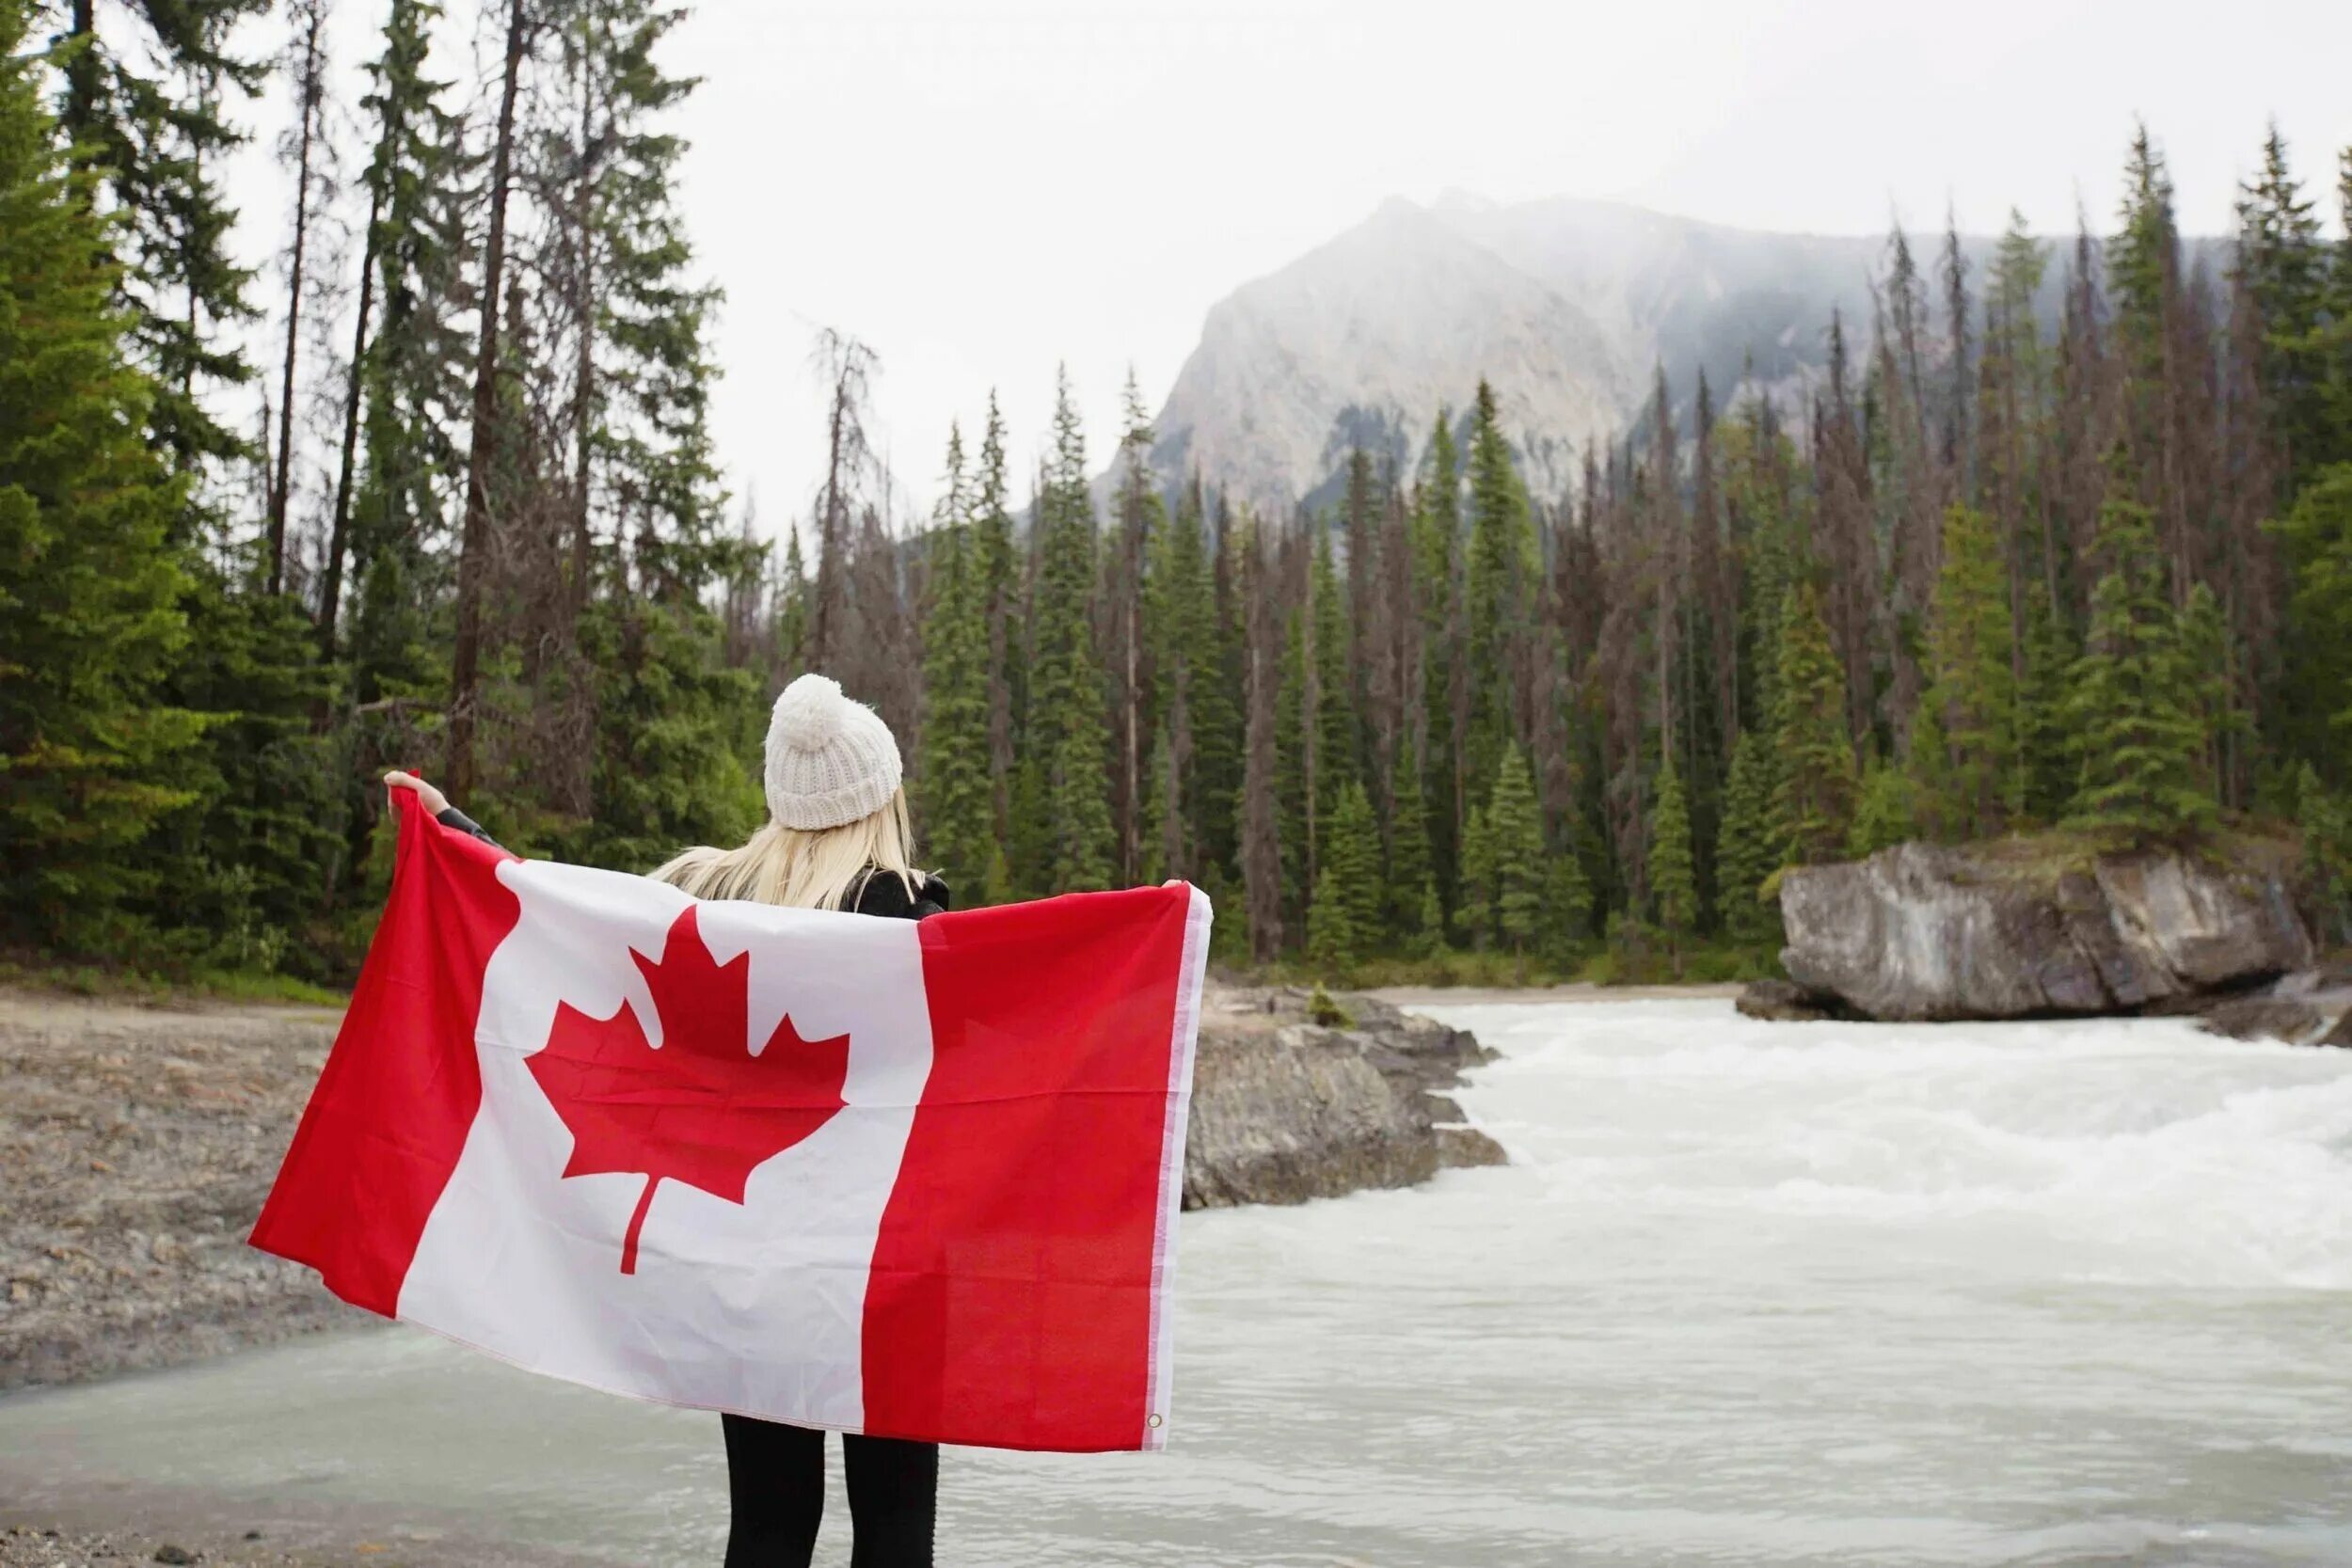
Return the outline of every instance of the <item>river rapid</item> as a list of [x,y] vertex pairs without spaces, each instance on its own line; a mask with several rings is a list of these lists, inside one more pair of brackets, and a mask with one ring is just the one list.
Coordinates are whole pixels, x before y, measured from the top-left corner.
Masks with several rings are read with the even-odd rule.
[[[944,1467],[942,1561],[960,1565],[1770,1568],[1917,1565],[2231,1568],[2352,1563],[2352,1053],[2235,1043],[2167,1021],[1936,1027],[1750,1022],[1718,1000],[1431,1006],[1502,1053],[1459,1099],[1516,1163],[1311,1206],[1187,1214],[1180,1243],[1174,1417],[1168,1454],[1082,1458],[951,1451]],[[221,1511],[350,1510],[421,1543],[453,1531],[614,1563],[715,1563],[725,1520],[716,1418],[637,1405],[518,1373],[411,1330],[344,1333],[162,1373],[0,1402],[0,1479],[22,1508],[118,1487]],[[849,1560],[836,1464],[836,1496],[819,1561]]]

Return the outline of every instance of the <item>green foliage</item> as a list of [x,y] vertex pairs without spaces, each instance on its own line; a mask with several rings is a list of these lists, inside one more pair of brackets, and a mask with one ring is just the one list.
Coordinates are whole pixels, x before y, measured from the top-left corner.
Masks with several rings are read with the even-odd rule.
[[1328,530],[1317,528],[1310,575],[1310,610],[1314,666],[1315,816],[1318,825],[1331,818],[1344,791],[1361,776],[1358,711],[1348,662],[1348,631],[1345,595],[1333,566]]
[[1108,730],[1104,688],[1088,610],[1094,591],[1096,533],[1082,428],[1065,372],[1058,391],[1054,420],[1055,447],[1038,516],[1038,587],[1031,630],[1027,750],[1043,770],[1037,803],[1047,841],[1042,857],[1023,868],[1033,892],[1100,889],[1110,886],[1114,858],[1108,768]]
[[1327,866],[1318,874],[1307,914],[1307,957],[1322,972],[1343,974],[1351,969],[1359,952],[1359,934],[1354,923],[1351,901],[1333,869]]
[[[256,314],[246,294],[255,271],[234,259],[230,243],[236,218],[222,175],[246,136],[231,109],[258,91],[267,72],[262,63],[233,52],[246,22],[270,10],[268,0],[176,0],[168,5],[72,7],[68,12],[61,113],[65,130],[107,192],[116,222],[111,241],[122,265],[115,286],[128,315],[126,341],[153,381],[142,413],[150,442],[179,474],[244,455],[246,443],[218,418],[219,394],[253,379],[236,331]],[[191,542],[197,494],[183,495],[175,543]]]
[[1307,1016],[1311,1022],[1326,1028],[1352,1028],[1356,1022],[1353,1015],[1332,998],[1323,984],[1319,982],[1312,989],[1306,1006]]
[[2280,727],[2293,752],[2336,789],[2352,784],[2346,766],[2346,739],[2352,739],[2352,462],[2320,470],[2275,529],[2292,571],[2294,586],[2285,629],[2284,685]]
[[1410,933],[1409,949],[1415,956],[1428,958],[1441,954],[1446,947],[1444,912],[1438,895],[1435,880],[1431,878],[1424,880],[1415,922],[1408,929]]
[[2101,510],[2096,553],[2105,570],[2094,590],[2086,651],[2075,666],[2069,713],[2075,733],[2080,773],[2066,826],[2132,843],[2173,838],[2209,828],[2217,816],[2215,799],[2199,782],[2200,757],[2208,737],[2191,705],[2202,674],[2185,665],[2182,616],[2171,606],[2148,509],[2115,496]]
[[1476,952],[1489,946],[1496,932],[1498,853],[1485,805],[1472,806],[1464,830],[1460,888],[1455,909],[1457,930],[1463,942]]
[[1853,813],[1858,782],[1853,752],[1844,723],[1846,679],[1811,583],[1801,583],[1788,592],[1781,611],[1774,685],[1775,836],[1793,863],[1817,863],[1836,859],[1842,850]]
[[152,888],[142,902],[160,957],[182,968],[210,967],[258,974],[286,971],[318,981],[341,978],[344,960],[326,912],[351,890],[348,737],[316,722],[338,696],[334,670],[318,661],[310,621],[290,598],[246,592],[200,563],[192,568],[183,604],[191,635],[167,688],[176,705],[205,715],[203,738],[177,759],[172,779],[191,803],[166,816],[134,860],[152,863]]
[[1477,389],[1469,458],[1470,533],[1465,589],[1470,690],[1469,776],[1473,791],[1489,786],[1510,737],[1522,662],[1518,656],[1531,633],[1539,560],[1529,501],[1501,426],[1497,397],[1484,379]]
[[1480,847],[1479,859],[1492,891],[1493,927],[1512,952],[1524,955],[1542,930],[1546,861],[1539,811],[1526,757],[1514,743],[1502,752],[1484,820],[1486,843]]
[[724,665],[714,616],[699,606],[627,598],[598,600],[587,610],[580,630],[583,652],[596,674],[591,810],[586,819],[550,832],[547,851],[567,860],[636,871],[648,871],[687,844],[740,845],[765,817],[763,799],[748,758],[738,750],[738,715],[755,708],[761,696],[748,673]]
[[1847,839],[1847,854],[1860,859],[1920,836],[1917,786],[1909,773],[1891,764],[1874,761],[1864,771],[1855,813]]
[[1781,938],[1777,903],[1764,898],[1761,889],[1784,863],[1783,845],[1776,831],[1773,808],[1772,750],[1756,731],[1743,731],[1734,745],[1725,798],[1717,869],[1718,899],[1724,934],[1735,943],[1777,945]]
[[1678,965],[1681,947],[1696,931],[1700,911],[1689,811],[1681,780],[1670,748],[1663,755],[1658,777],[1657,795],[1651,821],[1650,879],[1657,927]]
[[186,640],[183,570],[167,541],[184,496],[138,435],[151,405],[152,384],[125,355],[123,320],[109,303],[116,274],[103,258],[107,230],[92,216],[87,179],[68,176],[24,47],[24,15],[0,8],[0,920],[13,940],[72,947],[117,942],[128,902],[153,881],[135,851],[164,815],[193,803],[194,794],[177,776],[180,758],[199,740],[203,721],[168,701],[165,684]]
[[[2018,721],[2014,628],[2008,597],[2009,586],[1992,517],[1973,508],[1955,504],[1945,514],[1942,562],[1931,611],[1926,665],[1927,683],[1912,749],[1912,781],[1915,800],[1905,833],[1923,824],[1942,837],[1983,836],[1999,831],[2018,786]],[[1871,810],[1870,780],[1865,780],[1864,812]],[[1892,823],[1872,828],[1873,837]]]
[[1546,947],[1562,962],[1568,962],[1591,939],[1595,894],[1577,846],[1572,842],[1562,844],[1549,852],[1545,860],[1542,925]]
[[2327,788],[2313,767],[2306,763],[2298,771],[2296,815],[2300,829],[2304,875],[2320,919],[2325,940],[2337,943],[2352,942],[2352,798]]
[[2274,437],[2285,451],[2290,490],[2332,455],[2352,455],[2352,436],[2337,426],[2328,407],[2326,323],[2328,258],[2315,211],[2289,169],[2285,144],[2274,123],[2265,143],[2260,170],[2241,190],[2235,266],[2251,298],[2260,333],[2255,363],[2266,397]]
[[1363,954],[1380,943],[1385,913],[1376,822],[1366,791],[1360,783],[1350,783],[1341,793],[1327,832],[1318,880],[1318,902],[1326,879],[1330,879],[1343,907],[1354,952]]
[[990,753],[989,634],[980,560],[973,534],[960,432],[950,432],[947,493],[939,525],[932,531],[931,603],[926,623],[923,649],[925,710],[917,773],[923,833],[945,879],[969,901],[976,901],[985,882],[997,840]]
[[1461,653],[1455,618],[1460,574],[1461,487],[1456,450],[1445,410],[1441,408],[1433,423],[1422,483],[1417,486],[1409,523],[1410,602],[1423,667],[1416,711],[1406,721],[1424,743],[1420,752],[1426,771],[1425,798],[1433,869],[1442,898],[1458,884],[1460,845],[1455,842],[1457,797],[1452,761],[1456,738],[1451,693]]
[[[1389,830],[1387,917],[1393,928],[1417,937],[1427,935],[1428,925],[1424,918],[1424,904],[1435,884],[1419,756],[1408,736],[1392,774],[1393,801]],[[1442,930],[1441,915],[1437,927]]]

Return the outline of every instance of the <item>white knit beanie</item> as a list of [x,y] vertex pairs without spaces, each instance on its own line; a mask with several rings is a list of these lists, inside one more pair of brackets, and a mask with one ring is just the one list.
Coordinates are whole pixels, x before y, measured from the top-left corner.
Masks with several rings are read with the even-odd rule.
[[766,741],[765,793],[773,819],[787,828],[814,831],[850,824],[884,808],[900,785],[903,768],[898,745],[885,723],[870,707],[845,697],[837,681],[811,673],[793,680],[776,700]]

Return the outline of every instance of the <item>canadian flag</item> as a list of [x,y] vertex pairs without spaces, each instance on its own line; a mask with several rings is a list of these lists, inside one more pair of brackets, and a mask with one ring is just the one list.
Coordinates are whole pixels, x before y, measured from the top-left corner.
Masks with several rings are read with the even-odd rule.
[[533,1370],[625,1395],[838,1430],[962,1444],[1062,1450],[1154,1449],[1168,1435],[1169,1283],[1210,906],[1184,883],[903,920],[696,899],[646,879],[516,857],[435,823],[401,791],[398,858],[388,906],[342,1026],[251,1239],[256,1247],[313,1266],[339,1296]]

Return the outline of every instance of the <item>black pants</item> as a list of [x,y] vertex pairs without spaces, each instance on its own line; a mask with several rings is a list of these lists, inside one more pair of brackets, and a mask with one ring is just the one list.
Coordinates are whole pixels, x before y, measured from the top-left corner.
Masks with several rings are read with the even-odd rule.
[[[824,1504],[825,1433],[819,1431],[728,1415],[722,1417],[729,1467],[731,1524],[724,1568],[807,1568],[812,1557]],[[938,1461],[937,1445],[845,1434],[845,1470],[853,1530],[852,1568],[930,1568],[932,1564]]]

